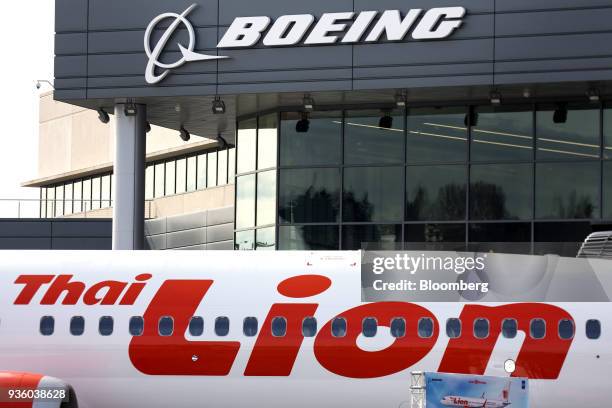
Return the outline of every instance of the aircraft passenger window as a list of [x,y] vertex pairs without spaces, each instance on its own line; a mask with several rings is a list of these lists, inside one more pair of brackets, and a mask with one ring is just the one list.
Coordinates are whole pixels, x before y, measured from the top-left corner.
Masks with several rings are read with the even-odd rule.
[[341,317],[337,317],[333,319],[331,327],[332,335],[334,337],[345,337],[347,332],[347,322],[345,318]]
[[568,339],[572,339],[574,335],[574,326],[573,321],[572,321],[568,319],[564,319],[559,321],[558,330],[559,337],[566,340]]
[[479,339],[484,339],[488,337],[489,335],[489,322],[488,320],[483,318],[479,318],[474,321],[474,336]]
[[228,317],[217,317],[215,321],[215,334],[222,337],[228,335],[230,326],[230,322]]
[[287,327],[287,320],[283,317],[276,317],[272,319],[271,327],[272,331],[272,335],[275,337],[283,337],[286,335]]
[[502,323],[502,334],[504,338],[508,338],[511,339],[515,338],[517,334],[518,327],[517,321],[514,319],[504,319]]
[[51,316],[45,316],[41,318],[40,323],[40,333],[44,336],[49,336],[53,334],[54,332],[54,318]]
[[112,317],[108,316],[104,316],[100,318],[99,323],[99,331],[100,335],[105,336],[110,336],[113,332],[114,326],[114,322]]
[[258,331],[258,321],[256,317],[246,317],[243,322],[243,331],[244,335],[248,337],[252,337],[256,335]]
[[419,337],[424,338],[431,338],[433,335],[433,328],[434,330],[433,320],[429,318],[421,318],[418,322],[418,333]]
[[200,336],[203,334],[204,328],[204,321],[203,317],[195,316],[190,319],[189,326],[189,332],[191,336]]
[[373,337],[375,336],[377,332],[377,328],[378,324],[376,319],[371,317],[367,317],[369,318],[364,318],[362,322],[362,334],[366,337]]
[[162,316],[164,317],[161,317],[158,323],[158,332],[160,336],[166,336],[164,337],[170,336],[173,334],[174,326],[174,322],[172,317],[166,316]]
[[130,318],[129,325],[129,331],[130,335],[135,336],[140,336],[143,334],[144,328],[144,321],[143,317],[138,316],[134,316]]
[[303,320],[302,325],[302,333],[304,337],[313,337],[316,335],[317,331],[317,322],[316,318],[312,317],[308,317]]
[[71,318],[70,325],[70,333],[75,336],[79,336],[83,334],[84,333],[85,321],[83,317],[81,316],[75,316]]
[[599,339],[601,335],[601,324],[599,320],[591,319],[586,322],[586,335],[588,339]]
[[544,320],[542,319],[533,319],[530,324],[530,336],[534,339],[541,339],[545,337],[546,331],[546,324]]
[[404,318],[394,318],[391,322],[390,328],[391,336],[395,338],[401,338],[405,336],[406,332],[406,322]]
[[461,330],[462,328],[460,319],[454,318],[450,318],[447,320],[446,327],[446,333],[448,337],[452,339],[457,338],[461,336]]

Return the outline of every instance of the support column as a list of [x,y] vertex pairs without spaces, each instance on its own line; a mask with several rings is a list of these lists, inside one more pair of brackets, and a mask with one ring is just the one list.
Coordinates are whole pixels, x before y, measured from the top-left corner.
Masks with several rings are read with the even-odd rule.
[[113,211],[113,225],[112,246],[113,250],[144,250],[145,165],[146,153],[146,105],[136,105],[137,111],[136,116],[125,116],[125,104],[118,102],[115,106],[116,134],[115,139],[115,151],[113,197],[114,202]]

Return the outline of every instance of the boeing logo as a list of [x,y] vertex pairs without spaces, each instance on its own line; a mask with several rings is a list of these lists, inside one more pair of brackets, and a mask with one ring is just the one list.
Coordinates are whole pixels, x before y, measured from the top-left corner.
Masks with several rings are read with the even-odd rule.
[[[384,37],[388,41],[404,41],[410,32],[413,40],[431,40],[448,38],[462,25],[467,10],[463,7],[441,7],[427,10],[419,9],[411,9],[404,13],[397,10],[324,13],[316,20],[312,14],[284,15],[279,17],[274,21],[268,16],[236,17],[216,47],[220,49],[243,48],[253,47],[261,42],[265,47],[294,46],[300,44],[308,46],[336,44],[374,43],[381,41]],[[148,84],[158,84],[173,70],[189,62],[227,59],[229,56],[208,55],[195,52],[196,40],[195,30],[187,17],[198,5],[193,4],[182,13],[164,13],[153,19],[147,28],[144,39],[145,52],[149,58],[145,75]],[[161,63],[160,57],[164,51],[170,38],[181,24],[186,27],[189,35],[189,43],[186,48],[183,44],[178,44],[182,57],[172,64]],[[152,34],[160,22],[167,19],[174,19],[155,46],[151,48]],[[156,68],[163,70],[158,76],[155,72]]]

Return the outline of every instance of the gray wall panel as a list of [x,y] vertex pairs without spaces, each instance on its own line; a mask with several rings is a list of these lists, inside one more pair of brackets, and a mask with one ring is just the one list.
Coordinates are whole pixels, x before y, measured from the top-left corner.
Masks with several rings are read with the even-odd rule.
[[164,233],[165,234],[150,236],[146,236],[145,241],[145,248],[149,250],[163,250],[167,249],[166,238],[166,234]]
[[353,0],[317,0],[299,1],[295,0],[281,1],[255,1],[233,0],[220,0],[219,17],[219,21],[220,25],[230,25],[235,16],[265,16],[276,17],[287,14],[312,14],[316,16],[326,12],[344,12],[353,10]]
[[80,56],[56,56],[54,61],[55,77],[58,78],[85,77],[88,75],[87,70],[87,58],[84,54]]
[[544,10],[559,9],[576,8],[599,7],[607,7],[611,6],[610,0],[535,0],[496,0],[496,12],[519,11],[529,11]]
[[[500,14],[496,16],[496,36],[532,35],[583,33],[601,31],[612,31],[612,26],[609,21],[612,21],[612,8],[602,9],[570,10],[523,13],[516,13]],[[568,21],[573,21],[573,24],[567,24]]]
[[83,31],[87,30],[87,14],[88,0],[55,0],[55,31],[58,33],[64,32]]
[[[145,30],[140,30],[113,31],[93,32],[89,33],[89,52],[94,54],[97,53],[141,53],[143,50],[143,41]],[[195,51],[213,53],[216,49],[216,44],[217,28],[212,27],[210,28],[201,28],[196,31],[196,47]],[[185,28],[177,30],[175,37],[168,42],[166,49],[170,52],[179,52],[178,43],[187,45],[189,38],[187,34],[187,30]],[[164,29],[157,29],[154,33],[151,43],[152,49],[163,33]],[[162,62],[167,58],[166,62],[173,62],[170,58],[162,54]]]
[[232,239],[231,241],[227,241],[207,244],[207,250],[234,250],[234,244]]
[[112,243],[111,233],[112,229],[112,221],[108,219],[84,220],[54,219],[22,219],[18,220],[12,219],[0,220],[0,249],[62,249],[69,250],[92,249],[111,249]]
[[0,250],[48,250],[52,248],[51,243],[51,238],[0,238]]
[[223,208],[220,208],[208,210],[207,221],[207,225],[211,226],[234,222],[234,207],[227,207]]
[[0,221],[0,237],[42,237],[51,235],[51,222],[33,221]]
[[494,8],[494,1],[490,0],[467,0],[450,2],[447,0],[411,0],[409,3],[404,0],[377,0],[373,2],[372,0],[355,0],[355,10],[360,11],[365,10],[388,9],[394,9],[405,10],[408,8],[421,8],[426,9],[436,7],[446,7],[456,5],[462,5],[468,9],[472,13],[484,13],[493,12]]
[[209,226],[207,229],[207,241],[208,243],[224,241],[231,240],[233,239],[233,224],[225,224],[223,225]]
[[58,55],[85,54],[87,51],[87,33],[57,33],[55,39],[55,54]]
[[52,249],[55,250],[112,250],[112,238],[80,238],[52,238]]
[[105,237],[109,238],[112,237],[112,224],[106,221],[55,221],[52,225],[52,232],[54,237]]
[[197,245],[202,244],[207,242],[206,235],[206,228],[197,228],[183,231],[175,232],[168,232],[166,238],[166,244],[168,249]]
[[207,226],[207,212],[199,212],[197,213],[189,214],[171,217],[167,217],[167,221],[166,232],[174,232],[187,230],[191,229],[204,227]]
[[586,34],[576,35],[542,36],[523,37],[513,38],[502,38],[497,40],[495,50],[496,60],[516,60],[539,59],[554,59],[603,56],[604,57],[612,56],[612,47],[609,46],[612,42],[612,33],[604,33],[600,34]]

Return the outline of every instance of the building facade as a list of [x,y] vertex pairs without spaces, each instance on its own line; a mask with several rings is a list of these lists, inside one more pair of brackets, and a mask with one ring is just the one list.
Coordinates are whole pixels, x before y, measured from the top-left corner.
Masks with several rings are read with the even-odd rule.
[[[609,47],[612,0],[517,1],[457,0],[452,4],[433,1],[368,1],[308,2],[268,0],[256,3],[234,0],[120,2],[113,0],[57,0],[56,45],[56,100],[86,108],[94,123],[99,112],[111,112],[119,106],[146,108],[146,120],[154,126],[148,137],[144,188],[148,202],[183,199],[195,202],[170,211],[146,210],[148,218],[234,206],[233,237],[235,249],[357,249],[370,245],[392,248],[442,248],[575,255],[577,244],[593,231],[612,229],[612,105],[607,104],[612,76]],[[45,169],[43,150],[53,156],[70,142],[58,137],[47,147],[41,142],[41,179],[29,184],[41,186],[45,216],[65,216],[111,206],[113,185],[110,155],[90,180],[91,162],[77,170]],[[221,187],[232,199],[218,203],[203,198]],[[179,132],[205,136],[193,144],[180,143]],[[64,207],[48,207],[63,198]],[[113,143],[108,132],[104,147]]]

